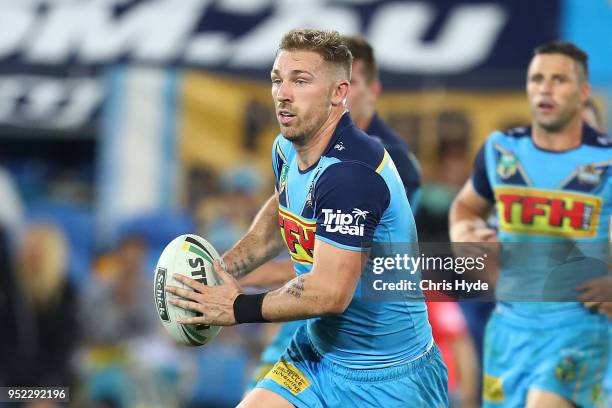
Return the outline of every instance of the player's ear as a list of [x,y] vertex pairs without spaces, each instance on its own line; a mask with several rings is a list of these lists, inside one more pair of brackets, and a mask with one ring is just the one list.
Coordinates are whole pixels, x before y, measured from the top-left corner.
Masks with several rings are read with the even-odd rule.
[[336,106],[344,103],[347,97],[350,84],[348,80],[344,79],[336,81],[334,88],[332,92],[331,101],[332,106]]
[[376,79],[372,81],[372,82],[369,86],[371,92],[375,99],[378,99],[382,91],[382,85],[380,81],[381,80]]
[[586,81],[581,84],[580,90],[581,94],[581,103],[584,105],[587,101],[590,95],[591,89],[591,85],[587,82]]

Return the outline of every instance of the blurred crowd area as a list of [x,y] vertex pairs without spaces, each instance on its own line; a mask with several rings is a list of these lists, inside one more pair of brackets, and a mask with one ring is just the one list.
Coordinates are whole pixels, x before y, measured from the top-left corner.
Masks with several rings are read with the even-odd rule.
[[[296,14],[295,3],[276,1],[188,1],[179,9],[176,1],[107,0],[80,2],[65,0],[29,0],[18,6],[0,1],[0,35],[0,60],[0,386],[70,386],[71,406],[100,408],[131,407],[232,407],[240,400],[261,352],[276,330],[275,325],[248,324],[224,329],[214,341],[200,349],[177,346],[168,338],[156,314],[153,293],[153,272],[160,252],[174,237],[187,232],[202,235],[222,254],[246,231],[259,208],[274,190],[270,159],[271,143],[277,131],[267,77],[278,35],[267,38],[279,21],[295,21],[302,25],[331,24],[339,30],[363,31],[380,53],[383,90],[378,112],[409,145],[421,164],[423,181],[416,221],[421,242],[448,242],[447,216],[450,204],[470,173],[475,153],[489,132],[528,123],[529,115],[523,89],[526,65],[535,44],[560,38],[585,41],[588,51],[610,38],[594,17],[611,15],[609,1],[561,0],[528,3],[500,0],[484,3],[464,0],[414,1],[316,1]],[[454,407],[469,407],[462,402],[478,400],[483,329],[492,305],[480,302],[439,302],[430,304],[430,321],[450,372],[449,385]],[[592,54],[596,102],[604,113],[612,93],[608,41],[604,52]],[[401,32],[407,39],[393,31],[410,26],[395,16],[427,19],[422,33]],[[468,18],[471,14],[492,21],[460,22],[443,31],[446,20]],[[420,58],[401,59],[411,51]],[[51,407],[55,405],[38,403],[30,407]],[[90,23],[97,29],[82,34]]]
[[[257,169],[246,166],[231,167],[222,174],[199,174],[197,202],[181,211],[138,215],[121,223],[114,241],[103,245],[96,242],[93,209],[89,176],[84,173],[66,180],[50,179],[49,183],[26,184],[23,174],[13,173],[4,168],[0,172],[0,264],[0,309],[3,317],[0,321],[0,386],[70,386],[71,407],[180,407],[199,406],[222,407],[233,406],[242,396],[249,375],[269,334],[264,326],[248,325],[225,329],[212,344],[201,348],[190,348],[174,344],[161,325],[153,299],[153,273],[157,259],[166,244],[176,236],[185,233],[197,233],[208,238],[220,252],[227,250],[245,232],[264,198],[264,178]],[[20,167],[26,173],[37,170],[23,162]],[[39,166],[49,165],[41,160]]]

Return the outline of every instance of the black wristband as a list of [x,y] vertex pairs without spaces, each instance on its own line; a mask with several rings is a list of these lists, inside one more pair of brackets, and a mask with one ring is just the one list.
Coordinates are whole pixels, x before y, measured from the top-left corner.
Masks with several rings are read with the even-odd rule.
[[237,323],[253,323],[270,322],[262,317],[262,308],[263,300],[266,294],[265,293],[251,295],[241,294],[235,299],[233,306],[234,314]]

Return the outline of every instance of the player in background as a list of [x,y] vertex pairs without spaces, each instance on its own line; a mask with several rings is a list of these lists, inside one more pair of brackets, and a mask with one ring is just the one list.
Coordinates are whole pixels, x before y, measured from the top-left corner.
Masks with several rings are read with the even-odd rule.
[[381,119],[376,110],[376,104],[382,91],[382,85],[380,81],[378,68],[373,49],[364,37],[358,36],[345,36],[344,40],[353,55],[354,60],[352,68],[351,84],[348,96],[348,107],[355,124],[369,135],[380,140],[391,157],[400,176],[413,212],[415,214],[418,205],[420,190],[420,168],[416,158],[405,141],[398,135]]
[[[380,141],[388,152],[395,165],[402,180],[413,214],[416,212],[420,183],[420,175],[418,162],[409,149],[408,145],[387,125],[382,121],[376,111],[376,103],[380,95],[382,88],[373,49],[364,37],[357,36],[344,36],[343,39],[353,56],[353,60],[351,77],[347,100],[349,110],[355,124],[369,135]],[[306,322],[298,321],[283,323],[270,343],[262,353],[260,362],[254,371],[248,389],[253,388],[257,382],[263,378],[285,351],[298,327]],[[285,283],[296,276],[290,261],[272,261],[240,280],[241,285],[263,287],[269,286],[276,287]]]
[[[414,219],[398,174],[383,147],[354,125],[345,104],[349,88],[352,56],[337,31],[293,30],[283,37],[271,72],[272,94],[281,131],[273,146],[272,157],[277,191],[259,212],[247,234],[224,256],[227,272],[217,264],[216,270],[225,283],[218,286],[207,286],[185,277],[173,277],[196,290],[192,291],[170,286],[166,289],[177,296],[170,302],[180,307],[202,313],[199,317],[182,319],[180,323],[226,325],[253,322],[275,322],[309,319],[307,325],[300,327],[280,360],[242,403],[239,407],[405,406],[447,407],[446,370],[432,338],[422,294],[414,293],[411,301],[375,302],[362,298],[360,287],[362,276],[372,273],[371,266],[363,264],[367,249],[376,243],[417,242]],[[297,276],[280,289],[256,295],[245,295],[236,280],[277,255],[285,245],[294,261]]]
[[[590,280],[579,287],[578,289],[581,293],[579,300],[583,301],[586,306],[605,314],[612,319],[612,276],[605,276]],[[605,128],[602,116],[600,111],[592,98],[589,98],[584,106],[583,113],[583,119],[585,123],[600,132],[605,132]],[[612,243],[612,235],[610,239]]]
[[[547,243],[549,250],[573,243],[590,243],[604,247],[609,240],[612,203],[612,139],[583,124],[582,111],[590,91],[588,80],[587,55],[573,44],[565,42],[554,42],[537,47],[528,69],[526,90],[532,117],[531,127],[491,133],[477,156],[472,176],[454,201],[450,214],[450,235],[453,242],[528,243],[538,249],[537,243]],[[527,292],[543,285],[540,275],[549,271],[533,258],[534,250],[527,260],[505,256],[497,286],[498,304],[487,326],[485,341],[483,400],[486,407],[603,407],[602,379],[608,352],[608,331],[606,318],[591,311],[578,302],[527,302],[503,300],[524,296],[522,291],[503,292],[512,283]],[[494,205],[499,219],[499,233],[486,227],[485,220]],[[511,267],[517,262],[522,262],[522,268],[529,267],[530,275],[526,277],[523,269]],[[555,276],[550,276],[548,283],[556,283]],[[504,249],[512,250],[512,244],[504,244]]]
[[[579,300],[583,301],[586,306],[593,308],[602,313],[607,315],[609,319],[612,319],[612,277],[608,276],[590,280],[578,288],[581,293]],[[588,125],[601,132],[605,131],[604,121],[601,112],[591,97],[585,104],[583,111],[583,119]],[[609,352],[607,368],[604,378],[604,388],[607,399],[607,406],[612,406],[612,320],[609,320]],[[612,233],[610,238],[612,243]]]

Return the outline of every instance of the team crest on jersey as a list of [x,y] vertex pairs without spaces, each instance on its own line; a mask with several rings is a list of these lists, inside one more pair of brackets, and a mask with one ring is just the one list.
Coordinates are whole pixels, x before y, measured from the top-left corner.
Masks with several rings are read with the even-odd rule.
[[313,264],[313,254],[315,239],[316,221],[312,220],[308,220],[298,216],[279,206],[279,224],[282,236],[293,260],[303,264]]
[[597,232],[598,221],[602,203],[601,198],[596,196],[565,191],[538,189],[523,187],[496,187],[495,191],[500,230],[507,232],[574,238],[594,237]]
[[289,167],[287,164],[284,164],[282,168],[281,173],[279,179],[279,193],[281,193],[285,190],[287,182]]
[[603,169],[597,169],[594,165],[591,164],[587,165],[579,166],[576,175],[579,182],[583,184],[587,184],[595,187],[600,184],[603,172]]
[[314,187],[314,183],[311,183],[308,191],[304,205],[304,208],[313,208],[313,201]]
[[344,235],[364,236],[364,226],[366,217],[370,212],[354,208],[351,213],[344,213],[340,210],[322,209],[324,216],[323,226],[325,227],[325,231],[330,233],[337,232]]
[[496,170],[499,176],[504,180],[505,180],[513,176],[517,172],[518,168],[518,161],[513,153],[505,152],[501,154]]

